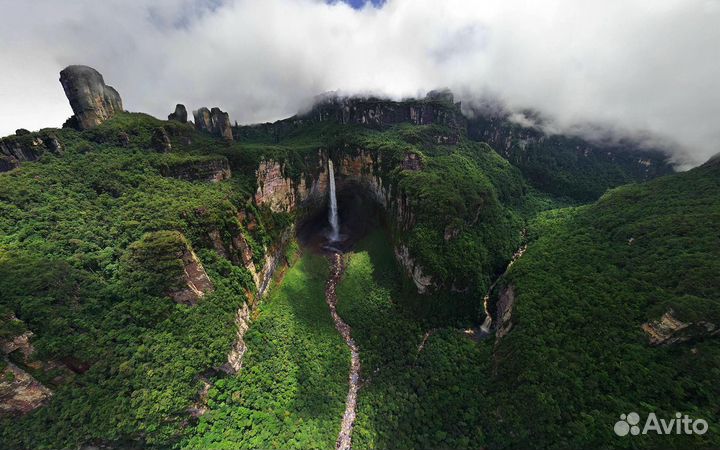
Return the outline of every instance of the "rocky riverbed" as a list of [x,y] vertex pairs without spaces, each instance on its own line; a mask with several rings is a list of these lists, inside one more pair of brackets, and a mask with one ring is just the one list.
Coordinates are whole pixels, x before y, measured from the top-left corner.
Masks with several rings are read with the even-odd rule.
[[330,310],[332,318],[336,328],[350,349],[351,353],[351,364],[349,376],[349,388],[346,400],[346,408],[343,417],[340,430],[336,444],[336,450],[347,450],[351,449],[351,445],[352,433],[356,415],[357,394],[360,386],[360,372],[361,366],[359,350],[351,335],[351,328],[342,319],[338,314],[336,310],[337,297],[336,296],[336,288],[342,276],[344,269],[344,262],[341,253],[334,253],[329,257],[331,265],[331,273],[326,286],[326,300]]

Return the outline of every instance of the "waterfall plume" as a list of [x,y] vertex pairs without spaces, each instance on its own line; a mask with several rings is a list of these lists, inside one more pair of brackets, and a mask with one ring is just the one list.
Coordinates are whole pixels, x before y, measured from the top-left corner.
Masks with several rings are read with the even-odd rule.
[[340,240],[339,227],[339,221],[337,208],[336,189],[334,171],[332,160],[328,160],[329,183],[330,189],[329,212],[329,220],[331,227],[331,232],[328,239],[332,242],[336,242]]

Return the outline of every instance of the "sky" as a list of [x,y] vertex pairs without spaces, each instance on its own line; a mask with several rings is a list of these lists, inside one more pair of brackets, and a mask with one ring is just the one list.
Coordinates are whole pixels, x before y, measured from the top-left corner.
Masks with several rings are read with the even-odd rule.
[[126,109],[165,118],[179,102],[191,109],[218,106],[240,123],[255,123],[288,117],[311,104],[314,95],[335,90],[345,94],[375,94],[397,99],[423,95],[429,90],[449,86],[466,108],[487,98],[501,99],[511,110],[535,109],[543,114],[547,131],[594,135],[599,130],[617,137],[639,138],[671,148],[674,160],[686,167],[699,164],[720,150],[720,0],[389,0],[385,1],[265,0],[0,0],[0,135],[12,134],[19,127],[30,129],[61,125],[72,113],[58,79],[60,69],[73,63],[96,67],[121,94]]

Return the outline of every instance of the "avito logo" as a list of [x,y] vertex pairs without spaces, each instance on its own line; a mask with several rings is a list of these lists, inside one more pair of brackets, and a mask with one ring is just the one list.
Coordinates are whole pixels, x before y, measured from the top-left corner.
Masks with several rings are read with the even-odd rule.
[[639,426],[641,419],[640,415],[634,411],[627,414],[621,414],[620,419],[614,426],[614,432],[619,436],[646,434],[653,432],[660,435],[669,434],[697,434],[701,435],[706,433],[708,429],[708,424],[706,420],[702,419],[692,419],[688,415],[677,412],[674,418],[668,420],[664,419],[659,419],[655,413],[649,413],[642,428]]

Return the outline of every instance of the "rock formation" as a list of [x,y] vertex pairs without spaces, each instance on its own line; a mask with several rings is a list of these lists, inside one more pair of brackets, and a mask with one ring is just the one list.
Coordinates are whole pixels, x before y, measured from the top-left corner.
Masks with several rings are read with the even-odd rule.
[[184,161],[175,162],[161,168],[161,172],[163,176],[175,178],[188,181],[203,181],[218,182],[230,178],[231,174],[229,164],[227,158],[223,157],[214,157],[216,158],[192,159]]
[[[0,416],[7,415],[22,415],[40,407],[52,396],[52,391],[36,379],[28,371],[35,373],[54,374],[53,383],[62,383],[66,376],[70,374],[66,366],[55,361],[43,361],[36,359],[35,350],[31,341],[35,335],[28,330],[16,335],[0,339],[0,411]],[[5,320],[22,324],[15,316],[11,316]],[[0,318],[0,326],[4,320]]]
[[193,306],[208,293],[214,291],[214,286],[198,257],[194,252],[190,243],[181,232],[173,230],[160,230],[146,233],[138,240],[129,245],[122,261],[122,269],[126,277],[128,284],[153,295],[166,295],[177,302]]
[[179,256],[183,264],[183,272],[181,278],[181,282],[182,286],[178,289],[168,292],[169,296],[178,303],[183,303],[193,306],[208,293],[214,291],[214,286],[197,256],[189,246],[185,245]]
[[187,112],[186,107],[182,104],[177,104],[174,112],[168,115],[168,120],[175,121],[182,123],[187,123]]
[[713,323],[705,321],[691,322],[684,322],[675,317],[674,311],[669,310],[658,320],[650,321],[642,325],[642,329],[648,336],[649,342],[651,346],[667,345],[684,342],[699,338],[716,336],[720,335],[720,327]]
[[407,153],[403,161],[402,166],[403,170],[417,171],[422,170],[422,162],[418,155],[414,153]]
[[232,233],[232,237],[228,246],[222,239],[221,232],[217,229],[212,230],[207,234],[213,247],[219,255],[232,262],[233,264],[247,268],[252,276],[256,286],[260,286],[260,275],[254,262],[253,257],[253,252],[239,226],[242,221],[238,216],[238,221],[236,226]]
[[222,137],[228,141],[233,141],[233,135],[228,113],[222,111],[217,107],[213,107],[210,111],[207,107],[202,107],[193,113],[195,121],[195,127],[200,131],[208,132],[218,137]]
[[228,374],[236,374],[242,367],[242,359],[246,350],[246,345],[244,341],[244,336],[249,328],[250,318],[250,309],[245,301],[242,306],[238,311],[235,318],[236,330],[236,338],[230,351],[228,354],[227,362],[219,369]]
[[117,91],[110,86],[105,85],[102,75],[94,69],[87,66],[73,65],[67,67],[60,72],[60,80],[78,123],[80,129],[90,129],[102,123],[118,112],[123,111],[122,101]]
[[410,255],[409,250],[405,245],[399,245],[394,250],[396,258],[407,274],[413,281],[419,294],[427,292],[433,285],[432,277],[423,273],[423,268],[418,264],[414,260]]
[[12,415],[25,414],[43,405],[46,400],[52,395],[52,392],[29,374],[14,364],[6,361],[6,366],[0,373],[0,416],[5,415]]
[[61,154],[64,150],[63,146],[54,133],[50,132],[30,133],[26,133],[21,129],[15,136],[9,136],[0,140],[0,172],[8,171],[17,167],[23,162],[36,160],[46,152],[57,154]]
[[465,127],[465,120],[460,110],[460,103],[454,103],[453,94],[449,91],[431,91],[425,99],[399,102],[379,98],[345,97],[339,97],[332,93],[323,95],[316,98],[316,103],[308,113],[297,116],[294,120],[313,121],[332,121],[343,124],[357,124],[375,128],[384,128],[401,123],[411,123],[417,125],[440,125],[448,128],[448,133],[436,136],[435,140],[439,143],[450,144],[457,144]]
[[[255,196],[255,204],[266,205],[274,212],[294,212],[299,207],[306,207],[310,204],[322,204],[327,194],[328,185],[327,178],[327,155],[321,152],[314,166],[308,164],[309,173],[302,173],[297,182],[285,175],[284,165],[275,160],[262,160],[256,173],[257,190]],[[339,185],[350,182],[362,186],[367,195],[375,201],[384,211],[391,224],[399,231],[407,231],[415,224],[415,218],[411,210],[408,198],[401,191],[393,190],[379,173],[380,161],[379,156],[358,149],[342,156],[336,164]],[[415,284],[421,294],[435,287],[432,279],[424,273],[423,267],[412,258],[408,248],[399,243],[395,249],[395,255]],[[399,166],[405,170],[422,170],[422,164],[416,155],[407,154]],[[309,174],[312,181],[309,188],[306,179]]]
[[166,129],[163,127],[157,127],[153,132],[151,139],[151,146],[159,152],[170,152],[172,149],[171,141]]
[[496,342],[506,335],[512,329],[512,311],[515,301],[515,289],[513,285],[510,285],[501,290],[496,307],[497,310],[496,315],[498,322],[496,334]]
[[296,205],[296,192],[291,179],[284,176],[283,167],[281,163],[271,160],[261,162],[256,172],[257,184],[257,190],[255,196],[255,202],[259,205],[268,205],[273,212],[289,212],[295,209]]

